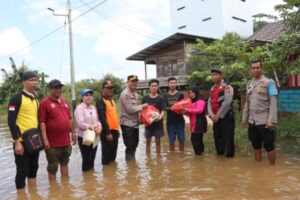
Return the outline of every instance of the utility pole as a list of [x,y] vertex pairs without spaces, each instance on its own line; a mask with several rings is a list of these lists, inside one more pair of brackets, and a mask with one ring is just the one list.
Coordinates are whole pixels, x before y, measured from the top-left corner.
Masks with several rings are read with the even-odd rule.
[[70,67],[71,85],[72,105],[72,110],[74,114],[74,112],[76,105],[75,79],[75,71],[74,64],[73,49],[73,45],[72,28],[72,19],[71,15],[72,11],[71,6],[71,0],[67,0],[68,13],[66,14],[56,14],[53,8],[48,8],[48,10],[52,11],[54,16],[63,16],[68,18],[69,32],[69,39],[70,57]]

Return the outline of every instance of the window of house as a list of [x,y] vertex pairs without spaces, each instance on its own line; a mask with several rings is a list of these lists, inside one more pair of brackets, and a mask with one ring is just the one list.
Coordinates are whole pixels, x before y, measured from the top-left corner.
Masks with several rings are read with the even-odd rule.
[[174,60],[171,62],[172,66],[172,76],[177,76],[178,75],[178,71],[177,60]]
[[158,68],[157,66],[157,77],[162,77],[163,75],[163,66],[159,66]]
[[180,75],[186,75],[185,68],[183,63],[177,63],[177,74]]
[[169,76],[169,68],[168,63],[164,63],[163,66],[163,76],[165,77]]

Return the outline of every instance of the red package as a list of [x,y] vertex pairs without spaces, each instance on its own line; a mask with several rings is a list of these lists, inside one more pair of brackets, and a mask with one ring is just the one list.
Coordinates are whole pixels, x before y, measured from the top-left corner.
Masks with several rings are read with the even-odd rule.
[[190,98],[187,98],[183,99],[180,101],[174,104],[171,108],[171,110],[179,114],[182,114],[182,111],[187,108],[190,108],[192,106],[192,102]]
[[143,124],[145,124],[145,126],[150,126],[160,115],[158,109],[151,105],[149,105],[149,106],[141,111],[140,115],[140,119]]

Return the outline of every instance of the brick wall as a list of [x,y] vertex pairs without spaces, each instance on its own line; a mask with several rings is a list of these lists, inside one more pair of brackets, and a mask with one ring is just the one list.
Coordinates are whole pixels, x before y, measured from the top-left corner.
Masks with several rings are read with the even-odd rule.
[[288,90],[280,90],[278,102],[278,111],[281,112],[300,112],[300,89],[290,89]]

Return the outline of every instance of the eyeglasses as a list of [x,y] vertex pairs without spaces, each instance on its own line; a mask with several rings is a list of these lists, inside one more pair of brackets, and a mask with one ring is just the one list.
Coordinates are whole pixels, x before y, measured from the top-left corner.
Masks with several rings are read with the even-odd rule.
[[107,89],[113,89],[113,87],[104,87]]

